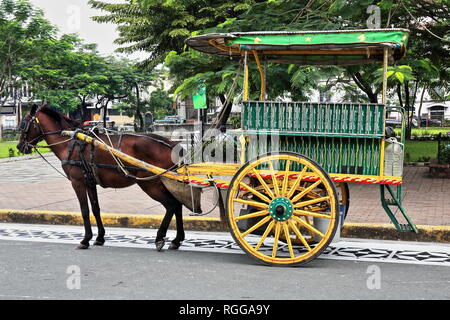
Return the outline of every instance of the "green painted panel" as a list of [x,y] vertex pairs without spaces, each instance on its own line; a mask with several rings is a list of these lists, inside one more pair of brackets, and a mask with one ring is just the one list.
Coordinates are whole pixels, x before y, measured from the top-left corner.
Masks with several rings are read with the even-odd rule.
[[382,137],[384,133],[384,122],[385,106],[380,104],[336,103],[286,102],[260,101],[245,101],[243,104],[242,117],[242,129],[252,131],[272,133],[276,133],[284,135],[306,135],[329,136],[356,137]]
[[378,175],[380,171],[379,162],[379,157],[381,140],[376,138],[367,139],[326,137],[267,135],[259,134],[261,135],[249,135],[249,142],[247,148],[247,159],[251,159],[257,156],[268,152],[287,151],[297,152],[310,158],[317,162],[329,173],[353,174],[364,175]]
[[408,39],[409,33],[405,31],[392,31],[388,32],[384,31],[376,31],[364,30],[366,31],[344,32],[337,31],[333,32],[316,32],[297,34],[243,34],[226,42],[227,45],[242,45],[251,44],[281,46],[304,45],[342,44],[347,44],[362,43],[366,44],[381,43],[396,43],[400,45],[406,45]]

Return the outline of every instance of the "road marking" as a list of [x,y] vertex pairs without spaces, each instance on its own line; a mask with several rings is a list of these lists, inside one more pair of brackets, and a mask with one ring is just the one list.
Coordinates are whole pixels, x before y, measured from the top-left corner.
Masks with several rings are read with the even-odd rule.
[[[442,244],[373,240],[341,239],[340,241],[332,243],[318,259],[326,259],[371,262],[382,263],[395,263],[450,266],[450,245]],[[33,225],[0,223],[0,240],[6,240],[40,242],[68,244],[78,244],[83,237],[83,227],[77,226]],[[185,251],[210,252],[219,253],[244,254],[228,233],[186,231],[186,239],[179,250]],[[157,230],[153,229],[109,228],[105,237],[107,246],[117,247],[153,249]],[[175,237],[176,230],[168,230],[167,241]],[[284,251],[288,250],[286,245],[280,246],[279,250]]]

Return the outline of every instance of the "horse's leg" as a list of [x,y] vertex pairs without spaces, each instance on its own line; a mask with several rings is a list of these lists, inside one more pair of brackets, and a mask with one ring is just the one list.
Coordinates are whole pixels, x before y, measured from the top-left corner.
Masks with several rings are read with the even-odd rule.
[[178,249],[180,246],[182,241],[184,241],[185,237],[182,216],[182,204],[178,202],[178,203],[175,210],[176,223],[177,233],[175,239],[173,239],[169,248],[169,249],[174,250]]
[[166,212],[162,222],[157,232],[157,235],[155,240],[155,244],[158,251],[161,251],[165,243],[164,239],[173,216],[175,212],[175,210],[174,206],[168,203],[163,203],[164,207],[166,208]]
[[82,183],[78,182],[71,182],[74,189],[80,204],[80,207],[84,224],[85,234],[83,239],[80,243],[80,245],[76,248],[81,249],[87,249],[89,246],[89,242],[93,237],[89,215],[89,209],[86,185]]
[[94,243],[93,244],[98,246],[102,246],[105,242],[104,235],[105,237],[105,230],[102,221],[100,213],[100,208],[98,200],[98,195],[96,186],[92,186],[94,187],[88,187],[87,190],[87,194],[88,194],[92,209],[93,214],[96,220],[96,222],[98,230],[98,234],[96,239]]
[[[157,232],[157,235],[155,240],[155,244],[158,251],[161,251],[165,243],[165,237],[172,218],[174,214],[178,214],[177,212],[179,209],[181,217],[181,204],[170,193],[163,185],[162,182],[154,182],[148,183],[138,183],[142,190],[146,193],[153,199],[161,203],[165,207],[166,211],[165,215],[161,224]],[[184,239],[184,230],[182,235],[178,235],[178,227],[179,223],[177,223],[177,235],[176,239]],[[182,229],[182,223],[181,226]]]

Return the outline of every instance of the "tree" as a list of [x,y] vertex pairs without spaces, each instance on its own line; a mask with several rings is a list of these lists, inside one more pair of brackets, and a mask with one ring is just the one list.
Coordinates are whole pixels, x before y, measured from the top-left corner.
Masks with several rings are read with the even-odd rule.
[[183,52],[184,46],[184,40],[194,32],[214,27],[230,18],[235,17],[240,13],[250,8],[255,1],[251,0],[236,1],[226,0],[139,0],[121,4],[113,4],[103,1],[90,0],[89,4],[94,8],[103,10],[106,15],[93,17],[96,22],[111,22],[118,25],[119,37],[115,42],[123,46],[117,51],[127,53],[139,51],[144,51],[150,54],[149,58],[142,65],[152,68],[164,61],[165,57],[170,51]]
[[144,131],[144,115],[147,108],[147,102],[142,97],[142,93],[147,90],[149,86],[153,85],[157,79],[154,73],[151,73],[137,68],[134,64],[127,60],[117,60],[110,58],[109,61],[109,70],[108,68],[105,74],[107,79],[104,83],[104,93],[98,95],[98,101],[107,111],[107,104],[119,99],[121,108],[125,108],[137,119],[138,127],[138,131]]
[[167,115],[171,114],[173,111],[173,100],[165,90],[161,88],[157,88],[157,89],[151,92],[148,105],[149,105],[149,110],[155,114],[155,119],[160,119]]
[[53,39],[56,30],[48,21],[44,19],[42,10],[33,8],[31,4],[25,0],[2,0],[0,4],[0,112],[6,101],[6,99],[10,94],[12,88],[20,86],[23,80],[23,74],[25,67],[37,60],[40,54],[39,49],[42,44]]
[[64,35],[59,39],[54,39],[48,40],[40,45],[40,56],[33,64],[29,64],[24,70],[23,76],[29,83],[36,97],[49,104],[66,112],[72,111],[79,106],[82,120],[87,120],[87,113],[88,101],[98,94],[104,92],[104,87],[103,83],[109,79],[104,73],[106,66],[106,62],[104,58],[98,55],[95,45],[89,44],[84,44],[81,39],[74,35]]
[[[411,78],[400,80],[408,68],[399,69],[391,75],[389,95],[397,97],[409,113],[414,107],[416,94],[423,88],[427,88],[438,83],[447,97],[449,78],[449,29],[448,24],[449,10],[447,1],[380,0],[312,0],[218,1],[204,1],[139,0],[119,6],[110,5],[100,1],[89,1],[93,6],[109,12],[106,16],[95,18],[99,21],[107,21],[117,23],[122,33],[117,42],[121,44],[130,44],[122,51],[144,50],[150,52],[153,65],[161,62],[167,56],[166,63],[177,86],[172,90],[177,93],[188,94],[200,83],[206,83],[209,94],[218,95],[225,102],[226,88],[230,88],[237,73],[226,59],[219,61],[212,57],[206,57],[189,50],[184,50],[183,41],[189,36],[211,32],[223,32],[265,30],[321,30],[366,29],[369,16],[366,9],[371,5],[378,5],[381,12],[381,26],[407,28],[411,30],[410,43],[407,58],[392,68],[402,65],[411,67]],[[324,88],[331,90],[338,87],[347,89],[360,101],[380,103],[381,83],[375,80],[379,65],[367,65],[355,67],[330,68],[295,66],[278,66],[268,64],[267,80],[270,84],[268,94],[271,99],[287,95],[297,99],[307,96],[311,89],[319,89],[322,85],[320,80],[328,80]],[[257,72],[252,76],[250,84],[253,93],[258,86],[259,77]],[[429,77],[427,70],[438,70],[438,76]],[[420,65],[419,60],[425,60],[427,65]],[[232,106],[228,104],[226,114]]]
[[104,122],[107,115],[107,109],[110,104],[122,100],[126,102],[131,115],[140,120],[140,128],[143,128],[143,111],[140,96],[142,91],[155,82],[155,73],[146,72],[138,68],[130,61],[113,57],[103,57],[98,54],[95,45],[85,43],[75,35],[64,35],[59,39],[53,39],[41,44],[41,55],[34,64],[30,64],[23,72],[24,80],[28,81],[36,97],[54,107],[66,112],[78,109],[82,120],[89,120],[88,106],[95,100],[95,108],[104,110]]

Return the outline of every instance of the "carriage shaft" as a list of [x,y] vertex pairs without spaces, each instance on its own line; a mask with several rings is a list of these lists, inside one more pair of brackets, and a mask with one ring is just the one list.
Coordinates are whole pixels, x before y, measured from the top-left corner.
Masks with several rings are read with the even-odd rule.
[[[114,148],[99,140],[82,133],[83,132],[69,131],[64,131],[60,134],[64,136],[68,136],[88,143],[100,149],[111,153],[118,158],[136,167],[146,170],[151,173],[173,180],[207,186],[211,184],[210,180],[204,177],[194,176],[191,174],[206,174],[200,167],[198,172],[191,172],[187,167],[183,167],[174,172],[155,166],[144,161],[137,159]],[[226,186],[230,183],[225,180],[214,179],[214,183]]]

